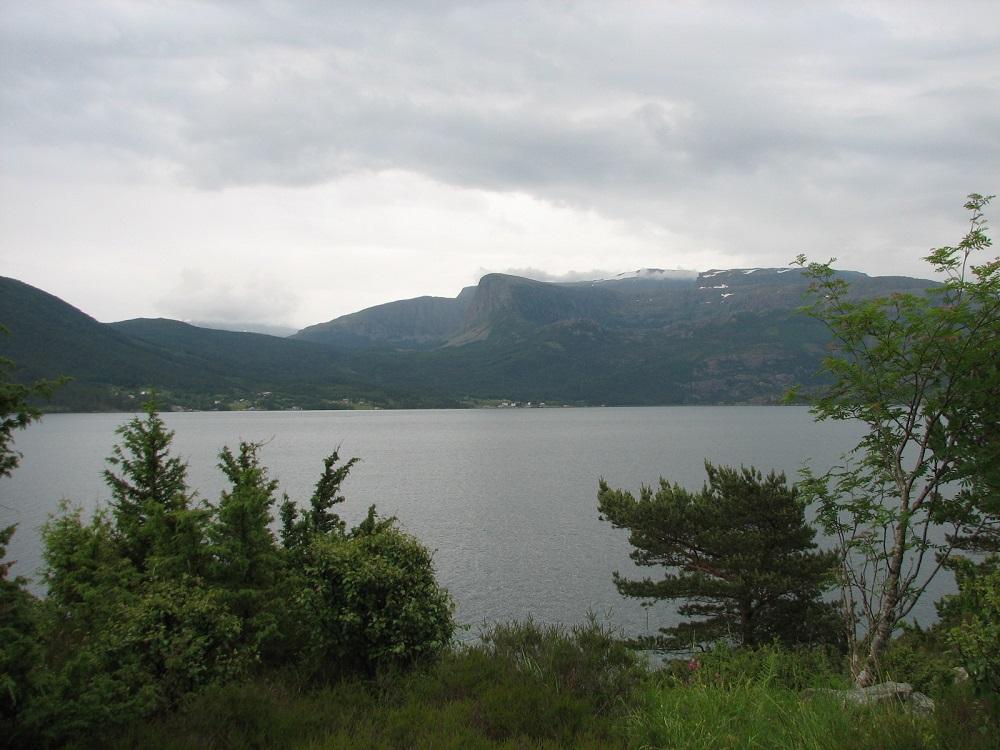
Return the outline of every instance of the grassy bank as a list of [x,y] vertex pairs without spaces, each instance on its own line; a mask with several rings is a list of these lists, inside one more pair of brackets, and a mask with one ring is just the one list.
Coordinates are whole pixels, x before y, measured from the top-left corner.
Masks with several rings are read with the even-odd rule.
[[806,687],[846,687],[838,657],[814,650],[716,651],[690,664],[680,662],[649,671],[605,629],[594,624],[570,630],[527,623],[495,627],[476,645],[454,649],[420,670],[367,678],[354,677],[323,686],[302,684],[291,674],[276,675],[199,692],[174,712],[129,728],[109,744],[119,748],[698,748],[906,748],[996,748],[1000,727],[988,701],[976,698],[962,685],[936,691],[937,709],[931,716],[917,716],[896,705],[845,709],[830,697],[804,698]]

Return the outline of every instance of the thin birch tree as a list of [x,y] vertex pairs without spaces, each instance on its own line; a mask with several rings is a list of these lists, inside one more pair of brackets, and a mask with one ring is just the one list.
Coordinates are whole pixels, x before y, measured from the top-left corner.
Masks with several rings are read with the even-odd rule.
[[935,249],[925,258],[942,280],[923,295],[898,294],[876,299],[858,299],[829,263],[808,263],[803,255],[796,260],[811,280],[807,313],[825,324],[832,335],[832,350],[822,366],[832,381],[812,406],[817,420],[856,420],[865,426],[865,435],[839,466],[819,475],[806,469],[800,486],[803,496],[818,504],[821,527],[836,541],[845,626],[856,684],[866,687],[878,679],[880,663],[896,627],[909,614],[948,559],[961,536],[976,536],[997,528],[996,500],[1000,483],[1000,259],[982,259],[991,245],[983,210],[993,196],[971,195],[964,207],[971,213],[969,230],[958,244]]

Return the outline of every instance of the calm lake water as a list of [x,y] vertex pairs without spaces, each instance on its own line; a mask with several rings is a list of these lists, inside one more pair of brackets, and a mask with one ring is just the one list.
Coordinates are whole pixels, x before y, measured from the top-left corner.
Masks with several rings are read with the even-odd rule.
[[[457,619],[475,630],[484,622],[531,616],[542,622],[578,623],[591,610],[636,635],[674,621],[673,608],[662,604],[646,610],[638,601],[622,599],[612,583],[612,572],[635,574],[625,533],[598,519],[595,496],[598,478],[634,491],[663,477],[694,489],[704,482],[703,461],[781,470],[792,479],[807,460],[819,471],[831,466],[861,435],[857,424],[815,423],[805,407],[723,407],[305,412],[223,412],[166,414],[163,419],[175,432],[175,453],[188,460],[190,485],[214,502],[225,484],[216,466],[219,449],[242,440],[267,441],[261,455],[282,489],[298,503],[307,503],[326,456],[339,445],[342,457],[361,457],[343,488],[348,502],[337,510],[351,524],[361,519],[371,503],[384,515],[397,515],[403,526],[433,550],[438,577],[457,600]],[[7,556],[18,561],[14,571],[31,577],[40,565],[37,530],[63,497],[90,510],[109,498],[101,474],[115,439],[114,429],[130,417],[122,414],[50,415],[16,435],[16,446],[25,456],[12,477],[0,481],[0,525],[20,524]],[[951,584],[943,579],[914,615],[923,623],[933,619],[933,598]]]

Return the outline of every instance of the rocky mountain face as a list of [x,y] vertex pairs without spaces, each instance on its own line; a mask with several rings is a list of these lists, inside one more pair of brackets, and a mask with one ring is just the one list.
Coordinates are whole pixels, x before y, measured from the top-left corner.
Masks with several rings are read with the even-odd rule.
[[[798,312],[808,282],[797,268],[722,269],[691,273],[644,269],[610,279],[565,284],[551,283],[492,273],[451,301],[448,318],[435,318],[436,327],[423,325],[415,333],[408,315],[414,304],[429,304],[420,299],[391,303],[343,317],[296,334],[314,341],[338,344],[351,334],[350,366],[376,384],[483,399],[537,400],[587,404],[774,403],[794,384],[813,385],[828,336],[820,325]],[[922,293],[931,282],[903,277],[871,277],[855,272],[842,273],[856,296],[867,297],[902,292]],[[450,301],[437,299],[433,304],[444,308]],[[332,329],[340,338],[324,337]]]
[[[456,299],[424,297],[380,305],[301,330],[293,338],[354,347],[375,347],[388,343],[398,347],[454,347],[480,341],[533,336],[541,327],[588,322],[605,330],[632,333],[700,323],[722,323],[746,313],[757,315],[797,309],[808,284],[799,269],[757,268],[706,271],[701,273],[643,269],[609,279],[561,284],[544,282],[502,274],[487,274],[476,287],[466,287]],[[901,291],[922,292],[931,282],[903,277],[872,277],[856,272],[842,272],[856,295],[865,297]]]

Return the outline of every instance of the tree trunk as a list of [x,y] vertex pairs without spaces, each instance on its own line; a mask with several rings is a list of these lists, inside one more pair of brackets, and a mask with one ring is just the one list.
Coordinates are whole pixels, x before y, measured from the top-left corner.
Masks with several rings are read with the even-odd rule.
[[905,553],[906,521],[901,521],[896,529],[893,549],[889,559],[888,575],[884,587],[884,597],[876,621],[873,625],[874,631],[870,639],[869,648],[861,669],[855,677],[855,683],[858,688],[868,687],[876,682],[882,657],[888,645],[897,620],[896,612],[899,599],[899,580]]

